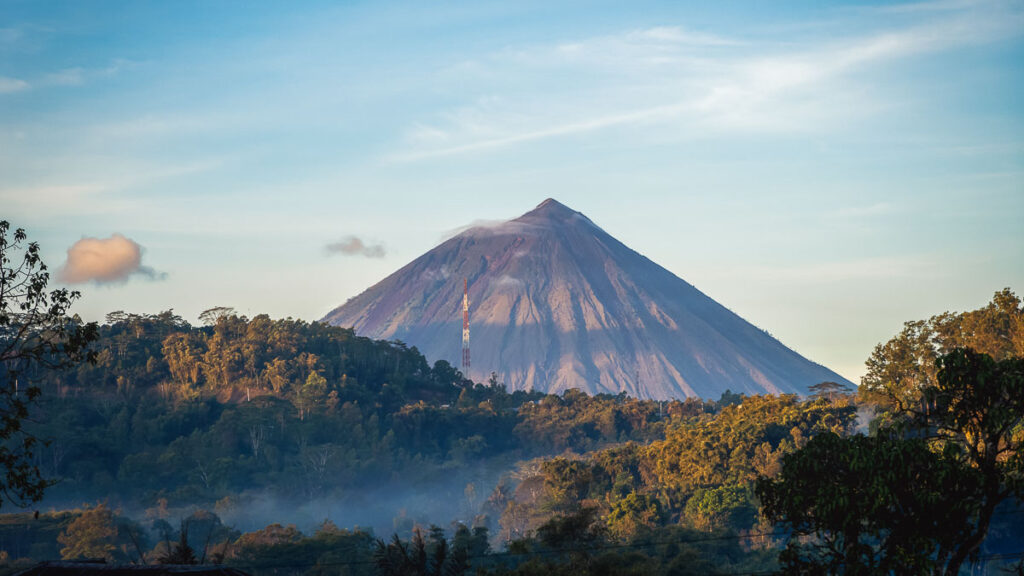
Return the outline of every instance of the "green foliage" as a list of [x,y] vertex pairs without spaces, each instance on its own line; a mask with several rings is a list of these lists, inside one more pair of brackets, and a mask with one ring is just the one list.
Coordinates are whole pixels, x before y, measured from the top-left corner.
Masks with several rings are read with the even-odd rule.
[[598,521],[597,509],[589,507],[582,507],[563,516],[554,517],[543,525],[537,531],[537,538],[540,543],[552,549],[572,552],[586,556],[591,549],[601,544],[605,539],[605,529]]
[[[519,410],[517,423],[514,430],[516,436],[533,444],[542,452],[556,453],[569,449],[578,451],[593,448],[606,443],[660,436],[664,420],[658,403],[627,398],[624,394],[614,396],[603,394],[592,397],[574,389],[566,391],[561,398],[554,395],[540,396],[538,401],[524,404]],[[673,402],[668,411],[680,410],[683,403]]]
[[937,384],[924,390],[923,395],[927,410],[913,415],[909,428],[926,431],[938,437],[932,441],[936,448],[956,455],[959,462],[978,476],[968,500],[974,504],[971,520],[972,528],[959,543],[950,561],[947,573],[955,574],[962,562],[979,547],[987,534],[996,508],[1009,498],[1020,499],[1024,491],[1024,357],[1010,357],[997,361],[987,354],[981,354],[968,349],[956,349],[938,360]]
[[745,399],[742,404],[725,407],[716,417],[678,425],[669,431],[664,442],[652,443],[647,450],[647,459],[657,480],[655,484],[671,509],[680,509],[697,489],[713,489],[726,485],[750,485],[758,475],[770,471],[778,457],[800,445],[806,438],[825,431],[844,433],[852,426],[857,411],[851,403],[803,402],[792,396],[756,396]]
[[696,528],[703,530],[722,529],[733,527],[752,526],[756,515],[756,507],[752,499],[749,488],[744,485],[725,485],[713,488],[696,490],[687,502],[684,511],[686,518],[690,520]]
[[867,371],[858,392],[862,399],[896,411],[905,411],[921,407],[920,391],[937,383],[936,361],[940,356],[959,348],[969,348],[998,360],[1024,356],[1024,308],[1019,297],[1007,288],[996,293],[989,304],[977,310],[955,314],[947,312],[933,317],[927,321],[913,321],[905,323],[904,329],[890,340],[877,346],[866,363]]
[[593,452],[582,458],[557,457],[541,462],[524,475],[514,491],[499,487],[490,498],[492,512],[500,513],[503,539],[522,539],[556,517],[578,510],[581,505],[593,508],[603,519],[611,537],[623,542],[670,523],[686,524],[705,531],[724,529],[753,532],[760,521],[752,493],[754,480],[761,474],[775,475],[781,468],[781,458],[823,431],[844,434],[853,426],[856,410],[850,397],[801,401],[794,396],[755,396],[721,409],[718,413],[697,410],[688,418],[671,420],[664,440],[656,440],[644,446],[628,443]]
[[819,399],[824,398],[830,400],[835,400],[841,397],[852,394],[853,390],[849,387],[845,385],[831,381],[824,381],[807,388],[811,393],[810,397],[813,399]]
[[619,539],[624,540],[660,526],[665,522],[666,514],[661,503],[657,498],[651,495],[632,492],[626,496],[612,503],[606,519],[606,524],[611,535]]
[[183,522],[178,542],[173,544],[162,554],[158,556],[157,561],[160,564],[191,565],[200,563],[192,547],[189,543],[189,532],[187,523]]
[[60,551],[62,559],[76,559],[83,558],[90,559],[101,558],[112,560],[118,533],[114,513],[102,503],[95,507],[84,511],[58,536],[57,541],[64,546]]
[[766,516],[791,528],[795,537],[814,537],[809,542],[792,538],[780,559],[788,574],[827,573],[868,574],[884,573],[957,575],[965,559],[976,553],[989,530],[995,510],[1004,500],[1021,497],[1024,481],[1024,360],[1015,357],[997,361],[986,355],[958,348],[938,359],[935,383],[919,390],[922,408],[896,412],[893,426],[881,429],[874,437],[818,435],[799,451],[785,457],[780,478],[759,480],[757,489]]
[[[165,343],[188,331],[202,339],[207,332],[180,325],[172,314],[159,318],[124,316],[116,325],[104,327],[105,338],[128,330],[138,335],[119,364],[117,349],[107,347],[109,364],[78,371],[97,381],[96,390],[65,400],[56,395],[46,403],[48,428],[64,452],[62,491],[118,489],[127,497],[155,501],[154,515],[167,518],[166,503],[237,502],[243,508],[247,489],[274,486],[279,495],[298,498],[339,494],[365,480],[444,472],[456,464],[506,456],[518,458],[559,448],[594,453],[527,462],[517,484],[495,491],[484,506],[503,526],[502,539],[541,554],[544,560],[506,563],[489,556],[486,528],[460,528],[446,545],[446,561],[461,567],[463,559],[478,569],[524,573],[572,573],[677,573],[718,564],[703,561],[719,551],[646,541],[680,523],[711,530],[753,530],[748,484],[758,471],[777,465],[779,457],[821,430],[845,430],[854,411],[846,400],[801,402],[794,397],[753,397],[724,408],[697,401],[658,403],[606,395],[592,397],[576,392],[558,396],[511,394],[496,386],[465,385],[444,399],[416,398],[417,390],[402,391],[366,382],[359,373],[333,382],[325,365],[306,374],[303,384],[339,393],[341,402],[331,407],[326,398],[301,412],[293,392],[265,390],[248,401],[207,382],[200,367],[194,398],[182,399],[170,370],[155,370]],[[275,525],[241,536],[225,534],[217,518],[188,517],[187,536],[161,519],[162,540],[146,556],[151,560],[176,553],[184,536],[195,558],[229,562],[259,575],[285,571],[281,558],[298,558],[322,573],[359,573],[346,559],[363,558],[372,569],[373,537],[326,527],[310,538],[293,527]],[[764,566],[765,555],[739,550],[740,536],[726,566]],[[142,357],[157,358],[146,367],[163,386],[150,384],[136,368]],[[130,389],[103,388],[113,372],[135,383]],[[685,465],[688,477],[661,462],[665,456]],[[349,551],[343,556],[324,547],[327,539]],[[581,506],[590,516],[585,530],[576,522]],[[436,552],[437,535],[427,539],[428,558]],[[287,339],[294,324],[286,324],[278,339]],[[611,553],[603,548],[623,544],[631,547]],[[458,393],[456,406],[441,403]],[[477,501],[474,490],[466,492],[466,501]],[[119,469],[116,479],[106,474],[109,469]],[[269,365],[287,361],[269,357]],[[581,556],[574,546],[590,550]],[[158,335],[147,344],[146,333]]]
[[[485,573],[677,574],[759,570],[772,566],[768,520],[757,515],[756,478],[783,478],[758,489],[773,520],[787,521],[806,546],[791,544],[783,558],[786,569],[813,569],[842,556],[873,570],[902,565],[910,572],[926,572],[974,549],[961,543],[982,533],[986,509],[1021,493],[1022,397],[1019,361],[1010,359],[1019,335],[1020,301],[1006,290],[983,310],[915,324],[873,357],[878,397],[900,398],[905,412],[889,412],[886,421],[908,436],[850,437],[857,411],[856,399],[834,383],[817,384],[810,399],[726,394],[717,402],[647,402],[616,395],[509,393],[494,379],[486,385],[471,383],[446,361],[430,366],[414,347],[356,337],[350,330],[294,321],[220,314],[206,327],[194,328],[170,312],[149,316],[116,313],[100,331],[98,363],[65,374],[43,374],[42,424],[30,432],[57,439],[36,458],[43,472],[63,477],[57,496],[93,497],[118,490],[126,498],[179,504],[230,501],[244,508],[248,491],[267,490],[291,500],[341,496],[372,478],[375,485],[443,477],[458,466],[523,461],[488,498],[467,489],[459,514],[484,512],[501,526],[500,540],[530,557],[488,553],[487,537],[462,525],[449,540],[437,529],[421,533],[425,563],[414,538],[376,545],[372,535],[325,526],[311,537],[279,524],[240,537],[210,518],[210,530],[199,531],[200,520],[190,518],[187,539],[195,557],[229,561],[259,574],[299,572],[281,565],[281,558],[300,558],[318,574],[373,572],[375,552],[400,567],[403,547],[419,574],[471,567]],[[959,351],[931,368],[926,363],[951,343],[973,339],[1005,356],[995,360]],[[170,542],[184,537],[167,526],[170,538],[146,556],[175,552]],[[811,498],[830,499],[807,516],[799,511]],[[816,475],[835,481],[828,486],[800,485]],[[895,510],[914,510],[914,522],[899,522]],[[365,569],[348,563],[347,558],[362,558]],[[936,506],[942,494],[956,505]]]
[[420,528],[415,528],[410,543],[403,542],[396,533],[388,544],[378,539],[374,555],[376,573],[381,576],[460,576],[468,570],[469,566],[465,551],[453,554],[442,530],[435,526],[430,530],[429,541]]
[[956,314],[945,312],[926,321],[908,322],[902,332],[887,342],[878,346],[867,363],[868,370],[859,391],[862,398],[887,410],[878,421],[884,426],[893,426],[910,434],[936,435],[935,450],[943,450],[951,443],[957,445],[964,461],[984,474],[983,488],[972,529],[950,560],[949,566],[959,566],[970,552],[977,549],[987,532],[993,509],[1007,497],[1019,495],[1021,471],[1021,418],[1020,359],[1024,354],[1024,308],[1019,298],[1008,288],[994,294],[991,303],[979,309]]
[[939,436],[942,445],[954,445],[965,449],[965,457],[972,465],[997,478],[1007,495],[1019,495],[1024,487],[1024,383],[1024,358],[1013,358],[997,361],[987,354],[980,354],[968,349],[957,349],[939,359],[938,366],[938,384],[922,391],[928,411],[913,414],[912,426],[931,431]]
[[432,524],[428,532],[416,526],[409,541],[404,541],[395,533],[388,542],[377,540],[374,547],[373,562],[376,574],[380,576],[459,576],[470,573],[474,567],[478,567],[477,574],[489,561],[488,557],[489,550],[487,529],[482,527],[471,530],[462,524],[456,524],[453,536],[450,540],[446,538],[444,530]]
[[45,375],[39,385],[47,391],[33,435],[53,439],[36,458],[42,475],[61,479],[52,496],[82,501],[118,494],[127,501],[168,499],[172,502],[205,505],[254,490],[271,490],[277,498],[300,499],[336,495],[368,483],[409,482],[439,477],[454,467],[491,459],[509,460],[570,450],[580,452],[627,440],[648,441],[662,436],[665,424],[684,413],[704,410],[702,403],[659,403],[616,396],[569,393],[562,397],[506,390],[496,382],[488,385],[470,383],[446,362],[438,361],[432,369],[414,347],[356,337],[351,330],[295,321],[219,315],[210,327],[194,328],[169,311],[155,315],[112,313],[100,331],[97,363],[69,373]]
[[31,407],[43,391],[37,382],[41,376],[61,371],[94,358],[88,345],[97,338],[97,327],[67,316],[72,303],[80,297],[78,292],[58,289],[47,292],[49,273],[40,256],[38,243],[27,241],[25,230],[18,228],[11,236],[9,222],[0,219],[0,495],[0,506],[6,501],[21,505],[40,500],[48,484],[32,461],[39,447],[39,440],[22,428]]
[[372,554],[375,541],[371,534],[359,530],[353,531],[341,529],[325,522],[312,537],[304,535],[293,526],[284,526],[273,524],[261,530],[241,535],[236,541],[225,547],[228,552],[224,558],[224,562],[256,576],[309,573],[342,576],[369,575],[373,573]]
[[727,388],[722,394],[717,402],[718,407],[723,407],[737,405],[742,403],[745,395],[741,393],[735,393],[728,389]]
[[784,459],[782,475],[777,479],[761,479],[756,488],[766,516],[791,528],[795,536],[817,536],[812,543],[805,544],[793,537],[780,559],[787,573],[800,574],[818,572],[856,574],[929,574],[948,561],[957,540],[970,531],[968,519],[977,502],[971,493],[978,479],[976,471],[962,464],[952,446],[944,453],[933,452],[923,438],[906,439],[884,434],[872,437],[857,435],[844,439],[834,434],[821,434],[810,440],[804,448]]
[[583,508],[566,516],[551,519],[539,529],[536,536],[514,541],[509,545],[509,553],[484,560],[485,568],[478,573],[523,576],[544,575],[628,575],[661,576],[769,573],[775,566],[772,553],[746,550],[735,533],[720,532],[708,533],[675,526],[660,527],[645,531],[641,535],[623,540],[610,540],[592,509]]
[[242,534],[234,544],[232,548],[232,557],[245,565],[274,564],[288,552],[303,540],[303,534],[293,525],[282,526],[276,523],[256,531]]

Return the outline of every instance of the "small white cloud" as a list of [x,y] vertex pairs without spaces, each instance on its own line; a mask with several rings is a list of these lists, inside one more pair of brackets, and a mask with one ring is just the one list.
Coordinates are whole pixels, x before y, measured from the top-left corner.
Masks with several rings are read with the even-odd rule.
[[382,244],[367,244],[361,239],[355,236],[347,236],[339,241],[328,244],[325,248],[329,255],[339,254],[349,256],[360,255],[369,258],[383,258],[387,252]]
[[147,266],[142,265],[142,247],[134,241],[120,234],[115,233],[109,238],[83,238],[71,246],[67,252],[67,260],[58,272],[57,279],[66,284],[78,284],[92,282],[99,284],[108,284],[125,283],[132,275],[140,275],[152,280],[163,280],[167,274],[158,272]]
[[498,227],[506,222],[505,220],[489,219],[476,219],[465,225],[450,229],[442,233],[439,241],[444,242],[474,228],[485,228],[489,229]]
[[494,281],[494,286],[498,288],[519,288],[525,285],[525,284],[522,280],[506,274],[501,276]]
[[30,88],[29,84],[23,80],[7,77],[0,76],[0,94],[19,92]]
[[428,281],[448,280],[452,273],[447,265],[443,265],[437,269],[427,269],[422,274],[422,278]]
[[678,26],[659,26],[632,32],[627,35],[627,39],[635,41],[649,41],[696,46],[730,46],[743,44],[736,40],[712,34],[690,31]]

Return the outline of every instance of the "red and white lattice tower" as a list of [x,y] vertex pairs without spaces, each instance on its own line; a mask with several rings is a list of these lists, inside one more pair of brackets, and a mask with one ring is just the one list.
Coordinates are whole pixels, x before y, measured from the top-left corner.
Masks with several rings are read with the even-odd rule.
[[462,352],[462,370],[464,374],[468,376],[468,371],[471,365],[470,358],[470,342],[469,319],[468,279],[464,279],[463,317]]

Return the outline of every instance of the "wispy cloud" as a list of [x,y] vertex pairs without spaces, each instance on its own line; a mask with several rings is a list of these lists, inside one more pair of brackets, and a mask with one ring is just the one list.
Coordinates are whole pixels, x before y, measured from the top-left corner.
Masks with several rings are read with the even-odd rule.
[[131,192],[136,188],[154,185],[167,180],[214,170],[224,162],[220,159],[210,158],[197,161],[163,165],[141,164],[124,161],[115,166],[102,165],[98,168],[93,166],[86,166],[76,160],[68,160],[66,166],[59,160],[50,161],[52,165],[60,168],[53,177],[40,177],[24,183],[0,183],[0,205],[16,206],[25,212],[46,213],[52,216],[63,214],[100,214],[120,211],[133,202]]
[[20,79],[0,76],[0,94],[12,93],[26,90],[30,88],[29,83]]
[[[84,184],[70,184],[66,185],[36,185],[20,187],[9,187],[0,189],[0,201],[11,204],[26,205],[31,208],[46,209],[54,205],[79,207],[79,205],[96,202],[98,194],[104,191],[104,186]],[[98,210],[102,211],[109,210],[111,206],[97,206]]]
[[744,44],[739,40],[708,33],[690,30],[677,26],[660,26],[629,32],[624,36],[629,40],[664,42],[678,45],[699,46],[728,46]]
[[350,235],[336,242],[331,243],[325,246],[325,250],[328,255],[363,256],[369,258],[381,258],[386,255],[386,251],[383,245],[379,244],[368,244],[358,237]]
[[476,219],[468,224],[447,230],[441,234],[439,241],[444,242],[474,228],[493,228],[505,224],[507,220],[493,219]]
[[511,133],[501,136],[467,142],[467,143],[395,155],[391,159],[399,161],[412,161],[431,157],[448,156],[503,147],[515,144],[561,136],[583,133],[611,127],[657,120],[674,116],[693,107],[690,103],[675,104],[586,119],[573,123],[562,124],[530,131]]
[[877,13],[900,14],[910,14],[960,10],[977,6],[982,3],[977,0],[937,0],[933,1],[902,3],[889,5],[860,7],[860,9]]
[[39,80],[39,84],[49,86],[78,86],[94,80],[113,77],[126,68],[134,66],[136,63],[123,59],[116,59],[111,61],[109,65],[102,67],[87,68],[79,66],[66,68],[45,74]]
[[687,29],[679,26],[659,26],[649,28],[628,30],[621,33],[558,43],[552,47],[546,46],[517,50],[508,50],[495,56],[526,65],[538,67],[554,67],[569,64],[595,66],[606,68],[615,67],[632,70],[690,63],[702,55],[722,53],[719,49],[743,46],[746,42],[740,39]]
[[[93,79],[110,77],[117,74],[126,67],[134,65],[128,60],[116,59],[108,66],[100,68],[69,67],[47,73],[32,75],[30,81],[19,78],[0,76],[0,94],[19,92],[27,90],[50,86],[64,87],[82,85]],[[0,29],[0,45],[14,42],[18,37],[13,29]],[[4,36],[10,36],[13,40],[5,40]]]
[[898,28],[868,30],[847,38],[822,38],[785,46],[742,40],[667,26],[519,50],[508,49],[482,59],[480,66],[462,65],[459,81],[472,81],[477,70],[486,70],[478,80],[485,86],[491,77],[531,77],[529,84],[547,83],[551,88],[538,94],[496,93],[443,114],[433,121],[420,121],[407,132],[404,146],[387,160],[405,162],[488,151],[524,143],[621,127],[650,126],[695,135],[735,130],[789,132],[827,130],[830,124],[886,108],[884,98],[872,94],[871,74],[909,58],[1024,34],[1024,11],[998,3],[937,2],[919,5],[908,13],[923,12],[928,16]]

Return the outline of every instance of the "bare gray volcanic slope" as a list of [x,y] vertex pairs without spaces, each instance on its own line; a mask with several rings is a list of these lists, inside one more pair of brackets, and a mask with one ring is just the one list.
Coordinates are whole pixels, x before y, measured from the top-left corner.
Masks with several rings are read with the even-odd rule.
[[328,314],[324,322],[354,328],[358,334],[381,339],[397,339],[416,346],[430,360],[446,359],[457,367],[461,358],[461,309],[463,278],[469,278],[472,367],[467,376],[482,382],[493,370],[510,388],[541,390],[556,393],[575,387],[591,393],[627,393],[635,397],[662,399],[697,396],[717,399],[725,389],[746,393],[807,393],[807,387],[826,380],[848,383],[842,376],[808,360],[722,306],[670,272],[617,241],[581,214],[549,198],[528,214],[499,225],[475,227],[449,239]]

